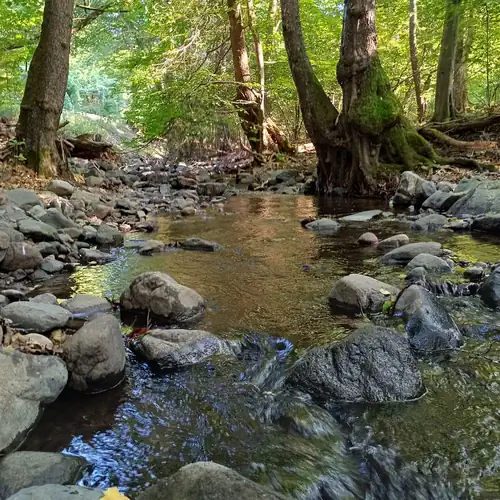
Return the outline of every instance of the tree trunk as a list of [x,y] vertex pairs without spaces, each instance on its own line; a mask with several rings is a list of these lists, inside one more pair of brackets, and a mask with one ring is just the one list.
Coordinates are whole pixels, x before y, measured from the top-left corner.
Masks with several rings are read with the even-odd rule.
[[67,164],[59,152],[56,141],[66,91],[69,68],[69,59],[73,17],[74,0],[46,0],[39,44],[36,49],[30,65],[24,94],[21,105],[18,125],[16,131],[17,140],[25,141],[25,154],[28,166],[38,174],[45,175],[67,175]]
[[452,92],[455,62],[459,30],[459,26],[461,10],[461,0],[448,0],[444,23],[437,74],[435,100],[435,107],[433,121],[442,122],[449,120],[455,113],[454,109]]
[[465,114],[468,103],[468,87],[467,83],[468,75],[468,61],[474,37],[474,28],[472,16],[470,16],[466,25],[462,21],[460,28],[455,61],[455,66],[453,86],[453,100],[455,107],[456,113],[461,114]]
[[422,85],[419,60],[418,58],[417,39],[417,29],[418,25],[417,18],[417,0],[410,0],[409,11],[409,41],[410,55],[412,70],[412,75],[414,84],[418,122],[423,122],[425,110],[422,94]]
[[[251,75],[248,54],[245,41],[242,20],[241,6],[238,0],[227,0],[229,22],[232,54],[236,82],[241,83],[238,86],[235,104],[239,111],[238,112],[243,130],[247,138],[254,153],[261,155],[263,148],[263,132],[264,118],[258,96],[251,87]],[[256,160],[260,157],[256,155]]]
[[341,50],[341,55],[337,69],[337,76],[343,91],[343,108],[340,116],[315,77],[305,50],[299,18],[298,0],[281,0],[283,21],[284,38],[294,79],[299,95],[305,125],[318,154],[318,185],[320,193],[329,194],[337,187],[343,187],[351,194],[373,194],[378,189],[373,175],[379,173],[380,163],[397,164],[410,168],[435,157],[432,147],[403,116],[403,111],[391,88],[378,56],[375,17],[375,0],[345,0]]

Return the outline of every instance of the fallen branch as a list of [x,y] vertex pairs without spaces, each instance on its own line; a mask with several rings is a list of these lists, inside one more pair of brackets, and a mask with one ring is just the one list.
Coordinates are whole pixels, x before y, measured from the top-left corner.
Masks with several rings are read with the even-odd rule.
[[88,159],[97,159],[103,157],[106,153],[111,152],[113,145],[109,143],[93,141],[85,137],[81,138],[78,137],[74,138],[66,138],[63,143],[68,147],[70,156]]
[[490,141],[463,141],[455,139],[444,133],[434,128],[428,127],[424,127],[419,130],[419,132],[422,136],[431,141],[436,142],[462,150],[479,149],[483,150],[490,149],[495,149],[498,147],[497,143]]
[[429,124],[430,127],[442,132],[451,133],[461,133],[465,132],[481,130],[485,129],[494,124],[500,123],[500,114],[496,114],[487,117],[475,120],[469,121],[453,121],[442,123],[433,123]]

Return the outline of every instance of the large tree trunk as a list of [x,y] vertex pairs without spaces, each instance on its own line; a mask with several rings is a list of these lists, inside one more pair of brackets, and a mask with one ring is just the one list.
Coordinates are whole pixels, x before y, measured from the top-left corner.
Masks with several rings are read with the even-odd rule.
[[453,88],[453,102],[455,107],[456,113],[461,114],[465,113],[468,103],[468,61],[474,37],[474,22],[472,15],[467,18],[467,23],[462,22],[460,26],[459,37],[456,51]]
[[433,121],[442,122],[449,120],[455,113],[453,102],[452,90],[457,46],[458,39],[461,8],[461,0],[448,0],[445,17],[437,72],[435,102],[435,107]]
[[56,143],[59,124],[64,102],[69,69],[69,59],[73,17],[74,0],[46,0],[39,44],[36,49],[29,70],[25,90],[21,105],[18,125],[16,131],[17,140],[25,141],[25,154],[28,166],[38,174],[45,175],[63,175],[67,173],[67,164],[61,156]]
[[418,58],[417,31],[418,26],[417,17],[417,0],[410,0],[409,7],[409,41],[410,55],[412,70],[412,75],[414,84],[418,121],[422,122],[424,117],[425,109],[422,94],[422,85],[419,60]]
[[375,0],[345,0],[341,55],[337,69],[338,80],[343,90],[343,109],[340,115],[328,98],[315,76],[307,56],[300,26],[298,0],[281,0],[283,21],[284,37],[292,72],[299,95],[305,125],[318,155],[318,181],[320,193],[329,195],[335,187],[343,187],[351,194],[373,194],[378,189],[373,175],[379,173],[380,163],[397,164],[411,168],[434,157],[434,152],[429,144],[403,116],[403,111],[391,88],[378,56],[375,17]]
[[234,69],[236,82],[240,83],[237,88],[236,102],[235,102],[241,122],[242,127],[253,151],[258,155],[262,154],[263,148],[263,144],[264,116],[259,101],[259,97],[251,87],[251,75],[248,54],[245,41],[242,20],[241,6],[238,0],[227,0],[229,22],[230,26],[231,47],[232,51]]

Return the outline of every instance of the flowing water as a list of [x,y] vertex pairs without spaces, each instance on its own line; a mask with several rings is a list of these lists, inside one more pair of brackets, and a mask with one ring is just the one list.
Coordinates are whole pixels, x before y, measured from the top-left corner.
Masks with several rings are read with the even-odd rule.
[[[368,229],[381,237],[409,231],[404,223],[386,220],[345,225],[336,236],[319,236],[301,229],[299,221],[310,214],[343,214],[380,207],[378,202],[332,200],[322,203],[309,197],[265,196],[233,197],[222,212],[180,221],[167,217],[158,217],[159,233],[153,237],[169,242],[195,236],[221,243],[225,249],[215,253],[173,251],[151,257],[139,256],[131,247],[119,251],[116,261],[106,266],[82,268],[69,279],[50,286],[62,298],[78,292],[117,297],[135,276],[147,270],[165,271],[183,284],[195,289],[208,300],[208,310],[199,327],[228,338],[241,337],[247,347],[240,359],[217,358],[186,371],[167,375],[155,375],[129,352],[126,383],[111,392],[89,397],[67,393],[48,408],[26,446],[27,450],[59,451],[85,456],[94,466],[80,484],[103,488],[116,485],[132,498],[142,489],[193,461],[212,460],[233,468],[247,476],[299,499],[500,499],[500,316],[483,308],[475,297],[443,297],[458,322],[468,325],[471,337],[461,352],[444,360],[422,360],[422,369],[428,392],[420,401],[406,404],[344,406],[325,409],[316,406],[305,396],[284,391],[280,383],[296,357],[307,348],[339,340],[366,320],[331,315],[326,300],[334,280],[355,271],[402,286],[403,269],[379,266],[377,250],[357,247],[357,237]],[[456,261],[500,261],[500,247],[490,239],[443,232],[429,235],[410,234],[412,241],[436,238],[457,254]]]

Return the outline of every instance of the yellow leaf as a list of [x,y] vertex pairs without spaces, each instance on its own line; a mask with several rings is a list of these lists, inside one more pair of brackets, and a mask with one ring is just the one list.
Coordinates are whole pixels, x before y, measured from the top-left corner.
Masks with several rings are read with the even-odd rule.
[[382,288],[378,291],[384,295],[389,296],[391,295],[391,292],[383,288]]
[[127,497],[119,492],[118,488],[114,487],[110,488],[105,491],[104,492],[104,496],[100,498],[110,500],[129,500],[128,497]]

